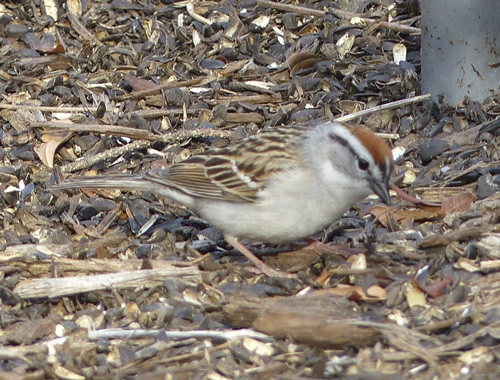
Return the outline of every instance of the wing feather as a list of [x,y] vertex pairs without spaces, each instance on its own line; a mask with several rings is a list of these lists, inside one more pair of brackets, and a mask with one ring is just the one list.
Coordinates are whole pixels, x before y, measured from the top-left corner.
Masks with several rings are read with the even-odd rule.
[[211,151],[194,156],[167,169],[154,170],[147,172],[147,179],[172,187],[187,194],[195,197],[238,202],[252,202],[256,200],[258,194],[266,185],[270,176],[276,172],[291,169],[299,164],[298,155],[302,154],[303,141],[300,137],[305,133],[307,127],[279,128],[272,131],[259,134],[225,149],[215,151]]

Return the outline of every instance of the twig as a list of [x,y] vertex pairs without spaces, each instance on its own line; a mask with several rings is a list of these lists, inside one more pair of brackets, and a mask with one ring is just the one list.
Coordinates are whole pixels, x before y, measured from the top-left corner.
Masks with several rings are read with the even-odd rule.
[[377,132],[376,134],[380,137],[384,139],[398,140],[400,137],[400,135],[396,133],[389,133]]
[[380,105],[373,107],[347,115],[337,118],[334,120],[343,122],[350,121],[360,117],[368,115],[381,111],[396,108],[423,101],[431,99],[431,94],[426,94],[407,99],[404,99]]
[[211,82],[219,78],[241,70],[249,60],[245,59],[234,62],[228,63],[225,68],[217,72],[218,73],[207,76],[203,76],[187,80],[176,80],[167,82],[142,91],[136,91],[130,94],[123,95],[115,97],[117,101],[141,97],[158,93],[163,90],[175,88],[196,86],[195,85],[201,86]]
[[497,167],[500,162],[499,160],[489,162],[480,162],[471,166],[464,170],[450,174],[447,179],[437,182],[437,181],[430,186],[436,187],[438,186],[440,187],[447,186],[456,179],[474,171],[488,169],[493,167]]
[[24,299],[34,298],[57,297],[79,294],[93,291],[100,290],[136,287],[140,285],[150,287],[160,283],[168,279],[180,278],[195,280],[199,278],[199,268],[189,267],[182,268],[173,266],[169,269],[159,269],[127,271],[116,273],[104,274],[89,276],[73,276],[58,278],[44,278],[28,280],[19,283],[14,290],[15,294]]
[[194,115],[200,112],[196,110],[184,110],[181,108],[170,109],[166,109],[162,108],[163,109],[149,109],[129,111],[124,113],[124,117],[128,117],[133,114],[142,117],[146,119],[153,118],[157,118],[165,116],[176,115],[183,115],[185,111],[189,115]]
[[[351,19],[355,17],[359,17],[359,19],[367,24],[372,24],[376,23],[379,28],[387,29],[412,34],[421,34],[421,29],[393,22],[380,21],[362,17],[356,13],[332,8],[327,11],[340,18],[344,18]],[[267,0],[257,0],[257,5],[262,7],[271,8],[287,12],[292,12],[307,15],[309,15],[320,18],[324,18],[327,12],[306,7],[279,3]]]
[[0,103],[0,109],[5,109],[16,110],[20,109],[25,110],[38,110],[42,112],[57,112],[70,113],[89,112],[87,111],[94,112],[97,110],[97,107],[59,107],[41,106],[37,106],[22,104],[6,104]]
[[114,125],[98,124],[82,124],[74,123],[76,124],[52,122],[36,122],[38,123],[33,123],[29,126],[36,128],[43,128],[45,127],[57,129],[62,129],[66,131],[79,132],[93,132],[103,134],[108,134],[118,136],[123,136],[138,139],[157,141],[158,135],[145,130]]
[[155,141],[147,140],[139,140],[123,146],[109,149],[103,152],[63,166],[61,168],[62,173],[70,173],[87,168],[99,162],[109,159],[118,157],[126,153],[146,148],[155,142],[174,143],[172,142],[184,141],[190,138],[207,137],[222,137],[222,138],[230,136],[231,132],[227,131],[224,131],[201,129],[189,131],[181,131],[161,136],[156,136]]
[[89,340],[112,339],[141,339],[151,337],[157,337],[160,333],[165,334],[168,339],[177,340],[190,339],[188,338],[205,339],[205,338],[226,340],[228,341],[244,337],[248,337],[266,342],[269,342],[273,340],[270,336],[250,329],[231,330],[219,331],[204,330],[188,331],[181,331],[147,330],[140,329],[134,330],[117,329],[108,329],[89,332],[88,336]]
[[29,361],[21,351],[16,348],[10,348],[0,347],[0,358],[3,360],[15,360],[19,359],[25,361]]
[[[213,352],[219,351],[221,352],[229,347],[231,343],[230,342],[226,342],[219,345],[202,350],[198,351],[190,352],[173,356],[165,356],[167,357],[157,359],[154,364],[155,368],[159,366],[165,365],[169,363],[184,361],[191,359],[206,357],[206,356]],[[131,365],[132,363],[128,364]]]
[[306,7],[280,3],[272,1],[264,0],[258,0],[256,5],[263,7],[275,9],[287,12],[291,12],[296,13],[313,16],[315,17],[324,18],[327,12]]
[[116,98],[117,101],[120,101],[129,99],[138,98],[158,93],[162,90],[184,87],[189,87],[197,85],[203,85],[211,82],[216,79],[216,75],[211,75],[206,77],[199,77],[187,80],[181,81],[173,81],[169,82],[143,90],[139,91],[135,91],[129,94],[118,96]]

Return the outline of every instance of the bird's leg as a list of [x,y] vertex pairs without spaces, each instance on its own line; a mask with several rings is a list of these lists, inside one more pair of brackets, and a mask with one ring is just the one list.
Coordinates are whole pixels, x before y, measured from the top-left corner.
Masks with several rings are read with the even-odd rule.
[[264,274],[270,277],[293,278],[298,278],[298,275],[286,272],[283,272],[272,268],[266,264],[257,257],[247,248],[242,244],[239,241],[236,237],[229,235],[225,236],[226,241],[230,244],[241,253],[245,256]]

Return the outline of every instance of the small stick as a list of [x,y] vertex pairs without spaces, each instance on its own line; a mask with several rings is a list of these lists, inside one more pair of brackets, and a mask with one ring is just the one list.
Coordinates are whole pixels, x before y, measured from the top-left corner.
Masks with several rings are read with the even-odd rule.
[[102,290],[130,288],[134,288],[138,286],[152,287],[161,283],[167,279],[186,280],[192,281],[200,278],[200,274],[198,268],[192,267],[176,267],[172,265],[170,268],[127,271],[115,273],[101,274],[85,276],[72,276],[56,278],[38,278],[22,281],[17,284],[13,292],[22,299],[39,298],[48,298],[66,296],[91,292],[98,290]]
[[[275,9],[287,12],[299,13],[300,14],[309,15],[320,18],[324,18],[327,12],[306,7],[287,4],[281,3],[265,0],[257,0],[257,5],[263,7]],[[343,17],[349,17],[344,15]]]
[[189,80],[173,81],[167,82],[163,84],[155,86],[145,90],[135,91],[129,94],[121,95],[116,97],[116,101],[139,98],[157,93],[163,90],[177,88],[186,87],[190,87],[198,85],[203,85],[211,82],[216,79],[215,75],[204,77],[197,77]]
[[179,141],[185,141],[186,139],[200,137],[228,137],[232,132],[226,131],[199,129],[196,130],[188,131],[181,131],[165,135],[158,135],[154,141],[146,140],[139,140],[126,145],[109,149],[103,152],[69,164],[62,166],[60,170],[64,173],[69,173],[87,168],[97,163],[111,158],[115,158],[128,152],[147,148],[156,141],[168,143]]
[[94,112],[97,110],[97,107],[59,107],[41,106],[37,106],[22,104],[4,104],[0,103],[0,109],[5,109],[16,110],[20,109],[27,110],[38,110],[42,112],[57,112],[70,113],[89,112],[87,111]]
[[223,77],[238,71],[242,69],[249,60],[245,59],[227,64],[225,68],[217,72],[218,73],[207,76],[202,76],[186,80],[176,80],[167,82],[157,86],[152,87],[148,89],[139,91],[134,91],[133,93],[117,96],[115,100],[120,101],[128,99],[133,99],[158,93],[163,90],[184,87],[201,86],[209,83],[220,77]]
[[29,126],[36,128],[45,128],[43,127],[58,129],[62,129],[66,131],[79,132],[92,132],[111,135],[128,137],[136,139],[140,139],[156,141],[159,136],[148,131],[135,128],[126,127],[114,125],[98,124],[81,124],[77,123],[73,124],[68,123],[48,122],[36,122],[38,123],[33,123]]
[[[380,21],[362,17],[357,13],[331,8],[328,12],[333,13],[336,17],[351,19],[358,16],[364,23],[369,24],[378,23],[378,27],[406,33],[415,34],[421,34],[421,29],[419,28],[408,26],[394,22]],[[262,7],[271,8],[287,12],[300,13],[298,14],[311,15],[320,18],[324,18],[327,12],[306,7],[287,4],[279,3],[267,0],[257,0],[257,5]]]
[[357,118],[375,113],[381,111],[400,107],[415,103],[420,102],[427,100],[431,98],[431,94],[422,95],[407,99],[404,99],[384,104],[373,107],[347,115],[334,119],[337,121],[343,122],[350,121]]
[[215,331],[209,330],[172,331],[164,330],[145,330],[141,329],[133,330],[129,330],[117,328],[112,328],[89,332],[89,340],[112,339],[142,339],[152,337],[156,337],[160,334],[166,334],[167,338],[174,340],[182,340],[194,338],[199,339],[218,339],[230,341],[236,339],[248,337],[266,342],[273,341],[271,336],[249,329]]

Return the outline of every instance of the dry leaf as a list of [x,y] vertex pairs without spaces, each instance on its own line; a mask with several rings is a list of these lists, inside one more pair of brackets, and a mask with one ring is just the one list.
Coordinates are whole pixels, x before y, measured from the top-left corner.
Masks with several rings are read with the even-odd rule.
[[443,217],[453,212],[463,212],[469,210],[474,200],[473,194],[469,192],[464,192],[451,196],[443,201],[441,205],[441,209],[438,214],[438,217]]
[[45,165],[51,168],[53,167],[53,159],[56,151],[59,146],[68,140],[73,136],[73,132],[65,132],[63,133],[47,133],[42,135],[42,139],[43,143],[38,146],[34,148],[40,159]]
[[73,132],[65,132],[63,133],[47,133],[42,136],[43,143],[35,147],[35,151],[42,162],[50,168],[54,167],[54,155],[57,149],[62,144],[69,140],[73,136]]
[[426,220],[435,218],[437,216],[438,208],[434,207],[422,206],[421,205],[422,209],[416,209],[406,210],[401,208],[397,208],[385,205],[375,205],[368,211],[373,215],[386,227],[388,227],[390,223],[389,215],[397,221],[401,226],[407,223],[411,220]]
[[430,295],[433,299],[441,296],[445,294],[447,288],[453,284],[452,278],[446,275],[444,278],[435,281],[429,284],[422,284],[418,283],[418,287],[426,294]]

